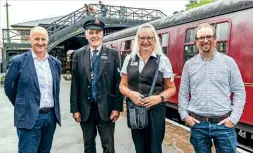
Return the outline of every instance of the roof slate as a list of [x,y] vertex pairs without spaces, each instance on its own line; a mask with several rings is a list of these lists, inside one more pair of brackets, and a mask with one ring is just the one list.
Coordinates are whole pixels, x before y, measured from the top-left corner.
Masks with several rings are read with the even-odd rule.
[[42,19],[30,21],[19,23],[11,25],[11,27],[30,27],[39,26],[37,25],[41,24],[45,25],[50,24],[55,21],[63,17],[64,16],[56,16],[58,17],[54,17]]

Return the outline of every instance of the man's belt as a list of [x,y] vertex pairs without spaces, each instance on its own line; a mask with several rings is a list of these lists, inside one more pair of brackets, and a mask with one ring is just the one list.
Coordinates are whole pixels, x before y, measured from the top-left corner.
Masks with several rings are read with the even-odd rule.
[[44,114],[50,112],[52,110],[54,110],[54,107],[50,107],[52,108],[41,108],[39,109],[39,113]]
[[189,115],[196,119],[200,121],[203,121],[213,123],[218,123],[223,120],[230,116],[230,113],[224,114],[226,115],[218,116],[204,116],[198,115],[194,113],[190,112]]

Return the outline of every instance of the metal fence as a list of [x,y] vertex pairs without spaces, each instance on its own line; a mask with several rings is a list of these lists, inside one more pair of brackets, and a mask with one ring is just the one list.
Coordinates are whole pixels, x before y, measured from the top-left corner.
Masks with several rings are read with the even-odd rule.
[[57,20],[50,24],[47,28],[49,35],[53,34],[68,26],[73,24],[77,22],[86,17],[90,16],[99,17],[103,17],[109,19],[110,22],[111,20],[112,19],[117,19],[121,21],[127,23],[129,19],[130,20],[139,20],[145,22],[165,17],[167,16],[164,13],[159,10],[149,9],[120,6],[103,5],[97,4],[89,4]]

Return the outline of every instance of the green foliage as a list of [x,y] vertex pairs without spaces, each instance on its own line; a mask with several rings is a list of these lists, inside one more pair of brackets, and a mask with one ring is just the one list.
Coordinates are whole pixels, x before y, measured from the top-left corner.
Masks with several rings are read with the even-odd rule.
[[5,75],[1,75],[0,82],[0,84],[3,84],[5,79]]
[[187,6],[187,10],[198,7],[204,5],[214,2],[216,0],[200,0],[199,2],[192,0],[189,1],[189,4],[185,5]]

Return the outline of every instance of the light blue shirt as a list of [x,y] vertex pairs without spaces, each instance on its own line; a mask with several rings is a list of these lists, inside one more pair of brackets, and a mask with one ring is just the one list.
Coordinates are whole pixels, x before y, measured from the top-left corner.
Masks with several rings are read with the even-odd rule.
[[34,61],[36,71],[39,85],[41,97],[40,102],[40,108],[49,108],[54,107],[53,89],[53,84],[52,75],[48,59],[49,56],[47,52],[43,60],[38,60],[38,59],[35,53],[32,50],[32,54]]
[[[228,56],[215,51],[214,55],[210,60],[206,60],[199,54],[187,61],[185,64],[182,75],[180,88],[179,93],[179,109],[178,109],[182,119],[183,119],[189,116],[188,112],[192,112],[199,115],[206,116],[220,116],[230,112],[232,113],[228,119],[233,123],[236,124],[239,120],[242,114],[245,103],[246,96],[245,89],[239,69],[236,63],[232,58]],[[233,104],[230,98],[232,92],[234,93],[233,100]],[[189,93],[191,93],[191,98],[189,102]]]

